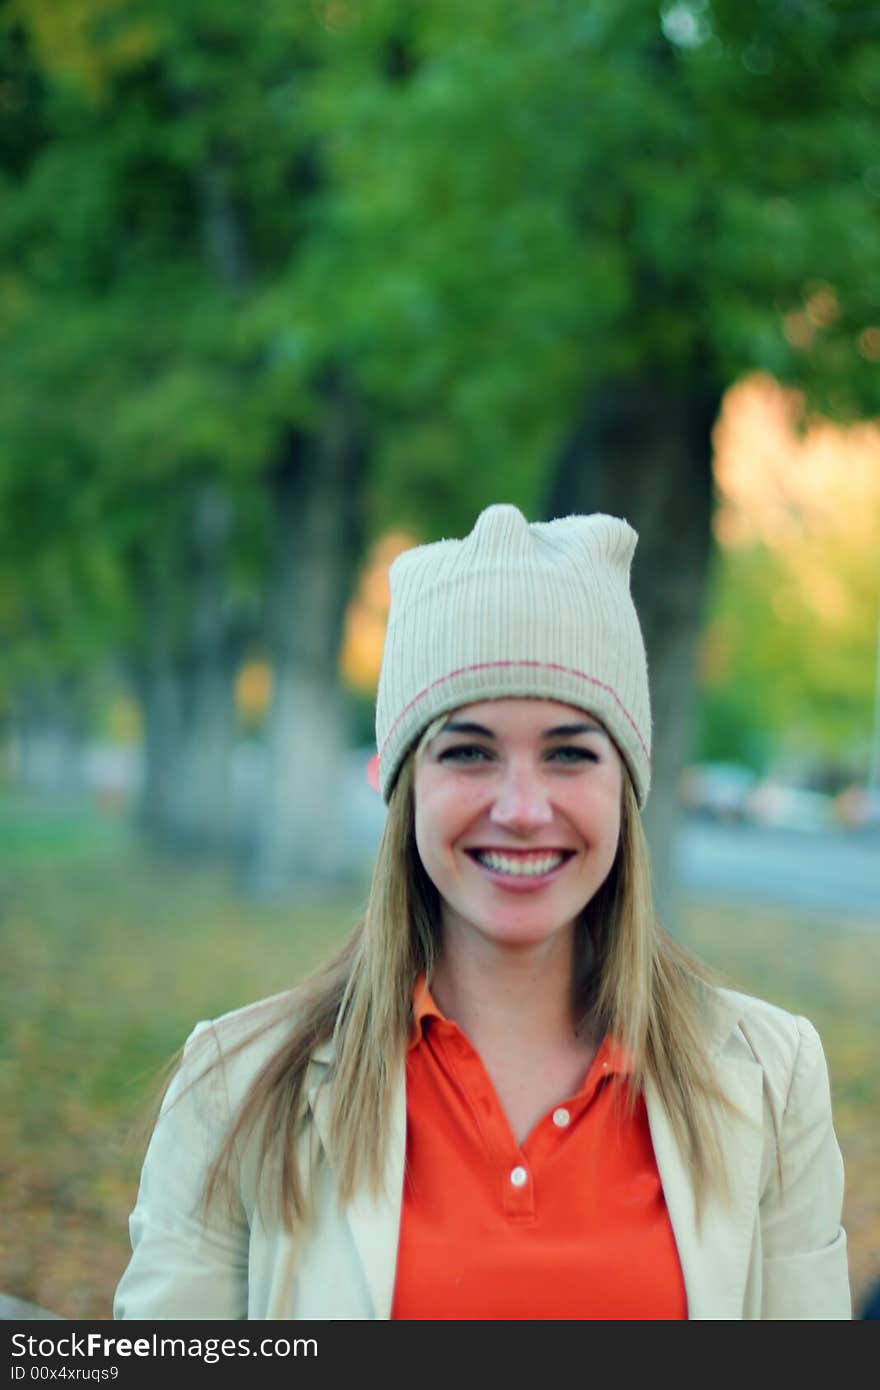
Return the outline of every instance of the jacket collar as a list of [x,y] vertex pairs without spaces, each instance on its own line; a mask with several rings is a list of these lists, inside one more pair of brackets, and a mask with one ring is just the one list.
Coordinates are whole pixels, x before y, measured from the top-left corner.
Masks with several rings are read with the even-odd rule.
[[[405,1071],[401,1064],[392,1085],[389,1118],[390,1129],[383,1185],[378,1194],[367,1185],[360,1189],[345,1209],[348,1222],[377,1318],[389,1319],[392,1306],[401,1213],[406,1143],[406,1104]],[[330,1041],[317,1047],[312,1056],[315,1079],[309,1090],[309,1102],[315,1126],[328,1161],[330,1152],[330,1088],[324,1082],[328,1065],[335,1059],[334,1044]]]
[[320,1043],[313,1051],[311,1061],[324,1066],[330,1065],[335,1060],[335,1045],[333,1039],[330,1039],[325,1042]]
[[687,1162],[683,1157],[666,1112],[651,1084],[646,1089],[645,1099],[655,1156],[682,1268],[687,1295],[689,1319],[741,1318],[754,1234],[754,1220],[758,1205],[763,1148],[762,1117],[762,1069],[749,1059],[720,1058],[717,1063],[717,1075],[722,1088],[739,1113],[723,1119],[723,1152],[728,1161],[729,1198],[708,1197],[699,1221]]
[[724,1155],[728,1162],[729,1197],[708,1197],[699,1221],[688,1166],[654,1086],[647,1085],[645,1099],[654,1151],[685,1280],[689,1319],[741,1318],[753,1243],[755,1214],[759,1204],[763,1143],[763,1070],[753,1057],[733,1044],[742,1015],[742,998],[728,991],[712,991],[713,1020],[710,1030],[710,1044],[720,1088],[736,1110],[719,1112]]
[[707,985],[703,989],[709,1018],[708,1029],[709,1049],[714,1056],[718,1057],[734,1035],[738,1032],[743,1015],[743,1005],[746,1001],[746,996],[728,989],[717,988]]

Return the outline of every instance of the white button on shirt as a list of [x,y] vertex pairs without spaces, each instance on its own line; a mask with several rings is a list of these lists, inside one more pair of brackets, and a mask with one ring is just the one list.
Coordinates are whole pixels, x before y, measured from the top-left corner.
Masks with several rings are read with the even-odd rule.
[[567,1109],[560,1107],[555,1110],[552,1117],[554,1125],[561,1129],[567,1127],[570,1122],[570,1114]]
[[523,1187],[526,1183],[528,1179],[528,1174],[526,1169],[521,1166],[517,1166],[510,1172],[510,1180],[513,1186],[519,1188]]

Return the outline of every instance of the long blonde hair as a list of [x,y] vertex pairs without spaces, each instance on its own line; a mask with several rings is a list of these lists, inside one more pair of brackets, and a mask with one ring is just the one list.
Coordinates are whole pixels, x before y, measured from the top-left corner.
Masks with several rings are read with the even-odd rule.
[[[439,948],[439,894],[421,865],[414,838],[414,769],[422,751],[448,716],[432,722],[403,764],[390,801],[365,913],[353,935],[336,956],[288,997],[293,1027],[250,1086],[208,1174],[205,1203],[234,1192],[236,1156],[242,1139],[256,1139],[258,1168],[278,1175],[267,1200],[288,1230],[309,1217],[309,1180],[301,1165],[299,1140],[308,1126],[307,1080],[313,1052],[320,1044],[334,1041],[329,1139],[341,1200],[346,1203],[364,1182],[379,1191],[385,1166],[391,1096],[410,1039],[412,991],[420,972],[430,979]],[[609,1033],[628,1051],[632,1064],[626,1098],[631,1106],[649,1082],[655,1087],[691,1171],[698,1211],[709,1191],[727,1192],[727,1182],[713,1107],[727,1104],[710,1061],[705,1005],[709,976],[702,966],[682,951],[656,921],[652,904],[650,862],[635,791],[625,773],[619,850],[608,878],[582,913],[576,940],[575,996],[580,1012],[599,1036]],[[231,1050],[247,1046],[253,1034]]]

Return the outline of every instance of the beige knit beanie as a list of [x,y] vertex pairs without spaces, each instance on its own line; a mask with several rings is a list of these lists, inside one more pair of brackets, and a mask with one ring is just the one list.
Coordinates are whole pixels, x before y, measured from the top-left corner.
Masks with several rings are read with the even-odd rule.
[[531,696],[560,701],[595,715],[609,731],[630,771],[641,807],[649,791],[651,731],[649,692],[644,642],[629,588],[629,572],[638,535],[625,521],[602,514],[578,515],[531,525],[514,505],[500,504],[483,510],[469,536],[411,548],[397,557],[390,569],[391,604],[377,698],[376,721],[379,787],[387,803],[403,760],[412,744],[435,717],[460,706],[492,698]]

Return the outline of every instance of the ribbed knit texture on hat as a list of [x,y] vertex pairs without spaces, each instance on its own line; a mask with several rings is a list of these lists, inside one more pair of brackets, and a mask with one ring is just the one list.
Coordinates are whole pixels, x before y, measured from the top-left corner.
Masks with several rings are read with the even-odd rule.
[[601,514],[573,516],[530,525],[516,506],[501,504],[483,510],[469,536],[412,548],[397,557],[390,569],[391,604],[377,698],[376,721],[380,788],[387,802],[406,751],[435,717],[458,707],[491,698],[529,696],[560,701],[596,715],[608,730],[631,771],[640,805],[644,805],[650,785],[651,720],[645,646],[628,584],[637,535],[625,521]]

